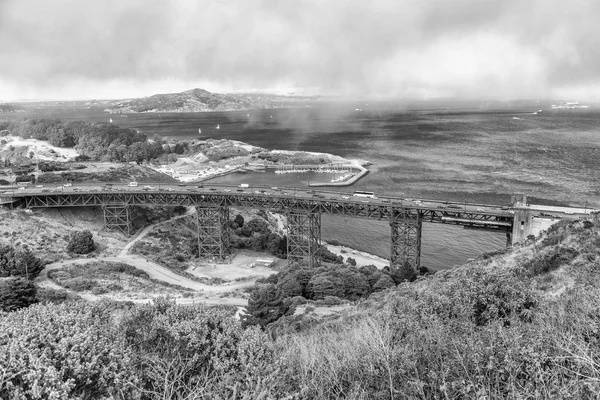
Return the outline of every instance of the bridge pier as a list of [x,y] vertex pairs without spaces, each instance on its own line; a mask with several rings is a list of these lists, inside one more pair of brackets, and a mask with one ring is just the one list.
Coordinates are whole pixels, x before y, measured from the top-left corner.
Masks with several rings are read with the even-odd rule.
[[422,214],[418,210],[398,209],[394,209],[390,215],[391,237],[390,260],[390,270],[402,269],[406,266],[410,266],[417,273],[420,267],[421,244],[422,224]]
[[507,247],[511,246],[516,243],[525,241],[532,232],[532,213],[527,205],[527,197],[523,194],[513,194],[512,197],[513,208],[514,212],[513,227],[510,237],[510,245],[508,244],[509,239],[507,235]]
[[229,208],[222,205],[209,205],[205,206],[196,206],[197,216],[197,230],[199,257],[223,260],[229,255],[230,238],[229,227]]
[[117,229],[126,234],[131,235],[133,231],[133,221],[135,217],[132,206],[126,204],[120,205],[111,204],[111,205],[106,204],[102,206],[104,216],[105,228],[111,230]]
[[288,266],[297,265],[301,264],[311,268],[320,266],[319,254],[321,239],[321,214],[317,207],[313,208],[303,209],[296,208],[288,210],[287,217],[288,224],[287,233]]

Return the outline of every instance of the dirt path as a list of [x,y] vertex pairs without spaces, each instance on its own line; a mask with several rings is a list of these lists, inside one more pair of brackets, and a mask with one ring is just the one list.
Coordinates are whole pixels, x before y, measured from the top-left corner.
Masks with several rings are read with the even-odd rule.
[[64,289],[50,280],[48,276],[48,271],[62,268],[68,265],[102,261],[113,262],[119,262],[133,266],[148,273],[149,277],[160,281],[181,286],[186,288],[205,292],[222,293],[253,285],[253,281],[234,283],[229,283],[218,285],[210,285],[192,280],[178,274],[167,268],[136,255],[118,256],[71,259],[49,264],[45,268],[36,279],[36,283],[41,286],[51,287],[57,289]]
[[[48,271],[59,269],[72,264],[83,264],[100,261],[124,263],[146,272],[150,278],[167,283],[177,285],[204,293],[217,295],[253,285],[255,280],[243,282],[235,282],[218,285],[210,285],[192,280],[178,274],[154,262],[148,260],[141,256],[128,254],[130,248],[157,226],[178,219],[191,215],[196,210],[190,206],[185,214],[148,226],[137,234],[116,256],[70,259],[48,264],[35,280],[37,285],[58,290],[67,290],[49,279]],[[196,299],[182,298],[176,300],[178,304],[206,303],[211,304],[228,304],[242,307],[247,304],[247,300],[242,298],[224,298],[216,296],[202,299]],[[87,300],[99,300],[105,297],[76,293]],[[153,300],[149,299],[130,299],[136,302],[147,302]]]
[[195,207],[187,207],[187,211],[183,214],[161,222],[154,224],[148,226],[136,234],[136,236],[123,248],[119,254],[119,256],[126,256],[133,245],[147,235],[150,231],[156,227],[166,223],[192,215],[195,211]]

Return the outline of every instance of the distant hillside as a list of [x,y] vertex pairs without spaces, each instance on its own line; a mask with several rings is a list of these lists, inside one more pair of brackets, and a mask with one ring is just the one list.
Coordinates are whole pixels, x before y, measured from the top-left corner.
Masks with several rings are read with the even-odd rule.
[[149,97],[116,101],[104,111],[111,113],[156,112],[190,112],[225,111],[259,109],[279,107],[306,106],[320,98],[318,96],[310,97],[273,95],[265,94],[223,94],[213,93],[197,88],[179,93],[157,94]]
[[0,103],[0,113],[5,112],[13,112],[24,111],[24,109],[20,107],[16,106],[12,104],[4,103]]

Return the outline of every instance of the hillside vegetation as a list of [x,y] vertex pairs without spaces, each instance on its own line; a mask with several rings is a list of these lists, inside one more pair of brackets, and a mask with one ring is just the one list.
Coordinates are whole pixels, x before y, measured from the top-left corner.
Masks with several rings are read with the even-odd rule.
[[[164,299],[151,305],[131,306],[118,310],[110,303],[55,305],[36,305],[1,315],[0,322],[5,328],[0,334],[0,398],[53,398],[238,399],[405,399],[596,398],[600,384],[600,219],[591,220],[559,223],[539,237],[494,256],[486,256],[461,267],[426,276],[375,293],[344,314],[319,318],[311,313],[287,315],[261,329],[256,326],[243,327],[228,309],[178,306]],[[278,312],[280,303],[264,301],[264,312]]]
[[288,96],[261,94],[226,94],[212,93],[205,90],[196,88],[179,93],[157,94],[149,97],[125,100],[121,100],[104,110],[111,113],[151,112],[192,112],[215,111],[225,111],[259,109],[279,107],[301,106],[319,98],[311,97]]

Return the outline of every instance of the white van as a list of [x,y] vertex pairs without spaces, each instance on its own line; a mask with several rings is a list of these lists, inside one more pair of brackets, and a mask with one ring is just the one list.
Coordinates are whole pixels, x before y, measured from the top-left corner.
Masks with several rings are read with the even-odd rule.
[[129,182],[128,186],[131,187],[137,187],[138,185],[138,183],[134,181],[130,182]]

